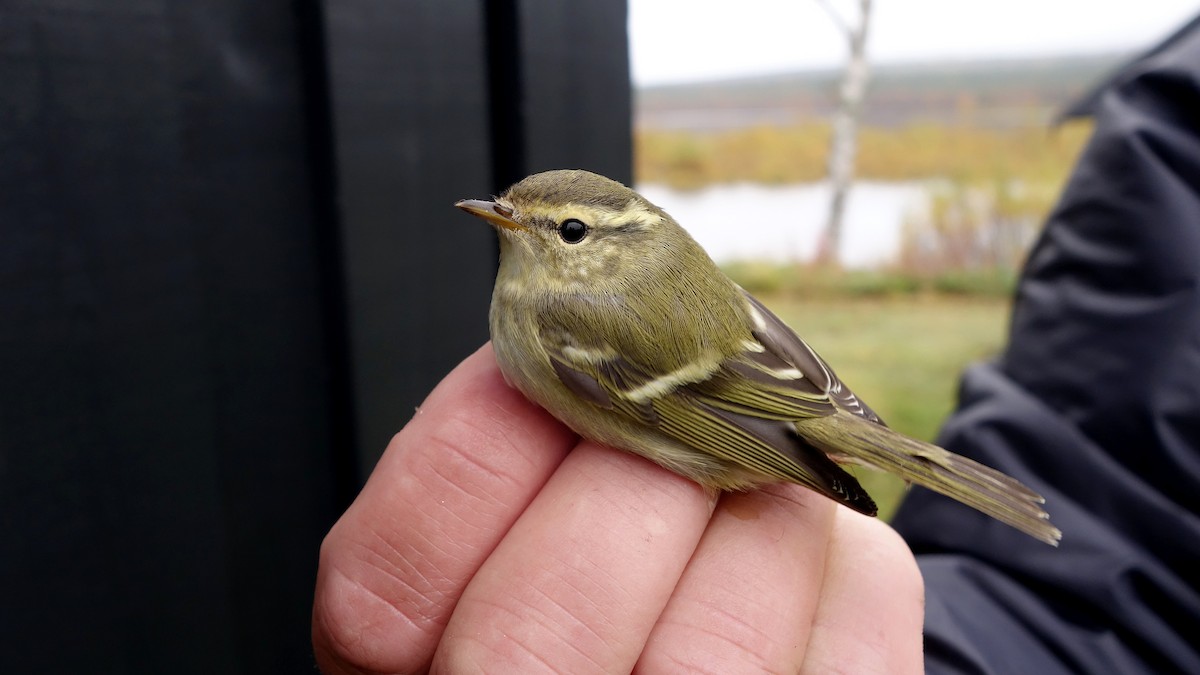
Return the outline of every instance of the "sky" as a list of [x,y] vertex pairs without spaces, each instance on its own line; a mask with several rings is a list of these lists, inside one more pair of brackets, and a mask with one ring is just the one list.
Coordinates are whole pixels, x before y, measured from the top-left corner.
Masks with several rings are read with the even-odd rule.
[[[1106,3],[1095,0],[1011,0],[988,2],[965,0],[875,0],[867,54],[876,63],[1004,57],[1045,56],[1110,51],[1136,51],[1152,45],[1200,12],[1200,2],[1180,0],[1146,0]],[[845,58],[845,40],[818,0],[628,0],[632,74],[635,85],[642,86],[839,66]],[[844,16],[853,17],[859,3],[855,0],[828,0]]]

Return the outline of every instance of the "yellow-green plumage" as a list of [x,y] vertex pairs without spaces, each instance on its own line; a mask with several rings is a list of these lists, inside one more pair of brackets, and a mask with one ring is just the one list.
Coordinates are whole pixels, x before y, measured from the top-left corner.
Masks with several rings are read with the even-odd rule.
[[699,246],[670,216],[618,182],[584,171],[552,171],[525,178],[494,201],[463,201],[458,206],[493,223],[500,236],[501,256],[489,321],[498,364],[510,383],[583,436],[649,458],[714,490],[740,490],[771,482],[789,481],[804,485],[863,513],[875,514],[873,501],[840,463],[860,464],[882,469],[956,499],[1050,544],[1061,537],[1040,507],[1041,498],[1011,477],[932,445],[893,432],[837,378],[827,364],[773,314],[726,277]]

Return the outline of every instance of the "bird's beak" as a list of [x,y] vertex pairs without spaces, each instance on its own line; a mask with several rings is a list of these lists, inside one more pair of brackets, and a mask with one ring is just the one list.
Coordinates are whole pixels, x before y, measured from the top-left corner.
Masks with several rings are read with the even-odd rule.
[[496,202],[483,200],[459,200],[455,206],[473,215],[481,218],[496,226],[513,230],[523,230],[528,229],[512,218],[512,210]]

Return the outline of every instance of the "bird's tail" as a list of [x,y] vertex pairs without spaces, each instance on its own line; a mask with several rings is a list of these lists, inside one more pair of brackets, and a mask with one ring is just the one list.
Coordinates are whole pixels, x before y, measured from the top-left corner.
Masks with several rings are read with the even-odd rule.
[[887,472],[952,498],[1050,545],[1057,546],[1062,533],[1049,522],[1049,515],[1039,506],[1045,501],[1042,497],[1015,479],[1001,472],[931,444],[909,438],[886,427],[843,412],[829,416],[797,423],[797,431],[813,445],[823,450],[835,460],[864,465]]

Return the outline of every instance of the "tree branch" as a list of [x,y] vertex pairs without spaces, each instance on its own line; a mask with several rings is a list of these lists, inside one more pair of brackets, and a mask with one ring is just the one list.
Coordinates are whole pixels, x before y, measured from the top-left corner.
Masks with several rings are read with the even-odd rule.
[[849,24],[836,9],[829,0],[815,0],[817,4],[825,10],[835,25],[845,36],[847,40],[852,40],[855,32]]

